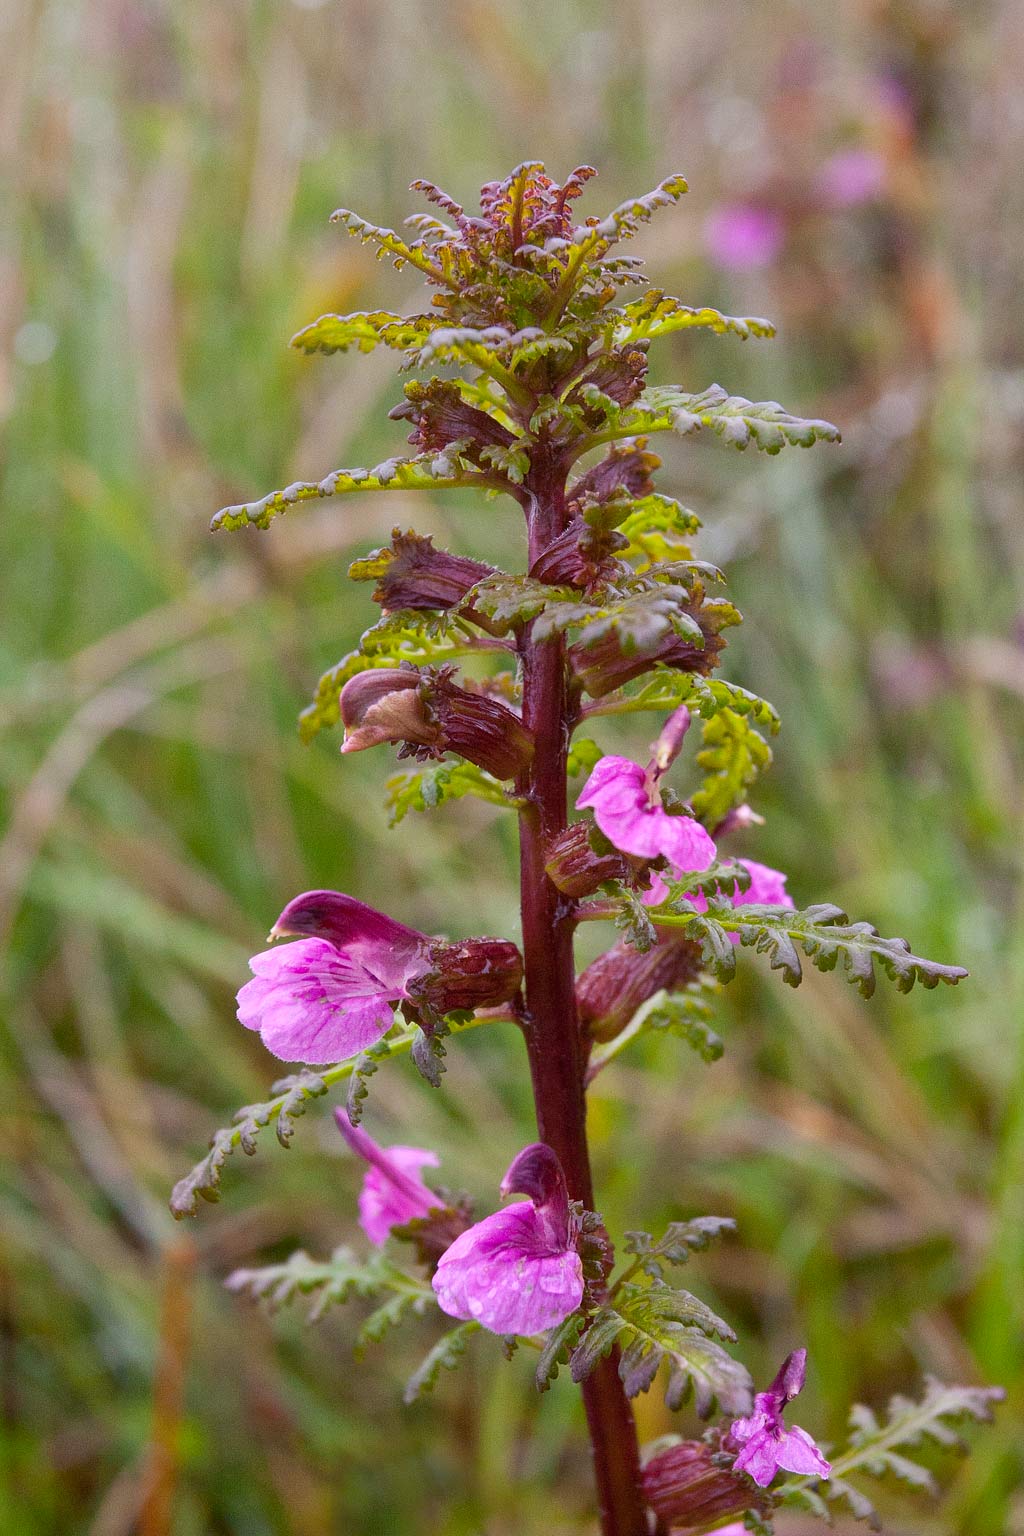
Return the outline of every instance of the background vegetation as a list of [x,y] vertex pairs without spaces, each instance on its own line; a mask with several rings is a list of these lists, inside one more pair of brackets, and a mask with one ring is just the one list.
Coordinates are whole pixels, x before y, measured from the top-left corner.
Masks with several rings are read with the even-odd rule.
[[[413,305],[416,285],[325,222],[339,201],[387,224],[410,212],[413,175],[436,179],[462,199],[524,157],[600,166],[593,212],[682,169],[693,191],[641,240],[655,280],[688,299],[777,320],[776,343],[684,338],[661,344],[661,376],[734,390],[841,423],[844,447],[760,462],[703,442],[674,445],[664,483],[705,517],[702,555],[724,563],[748,625],[731,644],[726,672],[776,702],[785,720],[752,854],[787,868],[797,900],[834,899],[974,974],[962,988],[871,1000],[815,972],[793,993],[748,964],[721,1004],[725,1059],[709,1069],[670,1039],[623,1057],[597,1083],[592,1111],[599,1183],[613,1228],[711,1210],[738,1218],[739,1239],[694,1262],[694,1282],[739,1327],[757,1376],[806,1339],[814,1368],[802,1422],[835,1439],[852,1397],[877,1404],[924,1373],[1007,1384],[1012,1399],[965,1464],[945,1465],[946,1503],[893,1503],[894,1532],[1024,1532],[1017,1437],[1024,1333],[1022,779],[1024,524],[1021,519],[1024,13],[1012,1],[864,0],[860,3],[541,0],[7,0],[1,11],[0,173],[8,191],[0,235],[0,797],[0,1010],[0,1527],[26,1536],[379,1533],[444,1536],[574,1532],[587,1483],[574,1394],[563,1382],[536,1406],[526,1362],[497,1366],[485,1346],[424,1406],[398,1408],[401,1381],[434,1334],[390,1339],[352,1366],[353,1317],[268,1319],[221,1289],[234,1264],[350,1238],[357,1175],[320,1104],[300,1123],[294,1145],[229,1165],[223,1204],[176,1228],[165,1206],[169,1187],[238,1104],[264,1097],[276,1066],[233,1019],[233,993],[283,900],[311,884],[340,886],[430,930],[515,932],[509,830],[472,801],[386,831],[383,753],[338,762],[336,737],[300,746],[293,720],[318,677],[372,617],[368,592],[343,581],[346,561],[403,523],[483,557],[518,559],[519,531],[506,508],[393,496],[306,511],[262,534],[210,537],[206,519],[221,504],[399,450],[392,357],[301,359],[286,338],[323,309]],[[437,1144],[448,1179],[487,1198],[530,1123],[519,1042],[485,1031],[457,1046],[442,1094],[400,1064],[376,1078],[366,1123],[383,1138]],[[721,268],[705,242],[707,216],[735,198],[760,200],[783,223],[784,247],[765,266]],[[821,162],[848,146],[869,148],[885,166],[879,193],[854,209],[828,209],[817,192]],[[674,1427],[653,1394],[640,1408],[645,1438]],[[642,750],[643,721],[620,739]]]

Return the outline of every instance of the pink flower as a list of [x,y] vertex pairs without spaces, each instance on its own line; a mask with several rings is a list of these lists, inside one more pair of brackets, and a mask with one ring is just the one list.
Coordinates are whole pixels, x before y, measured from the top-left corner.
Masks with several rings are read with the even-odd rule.
[[360,1127],[351,1124],[345,1110],[335,1109],[335,1118],[342,1135],[351,1148],[369,1164],[358,1200],[360,1224],[371,1243],[380,1246],[386,1241],[391,1231],[444,1206],[444,1201],[426,1186],[418,1175],[421,1168],[439,1166],[437,1154],[429,1150],[406,1146],[381,1147]]
[[521,982],[521,959],[514,945],[495,939],[469,939],[455,946],[435,941],[344,894],[324,890],[304,893],[287,905],[272,930],[271,937],[299,935],[298,941],[253,957],[249,963],[255,977],[238,992],[238,1018],[245,1027],[259,1031],[265,1047],[284,1061],[322,1064],[343,1060],[368,1048],[391,1028],[395,1003],[402,1001],[434,1018],[454,1009],[493,1006],[513,998]]
[[464,1231],[440,1258],[432,1283],[441,1309],[453,1317],[475,1321],[496,1334],[532,1335],[559,1324],[580,1305],[583,1295],[582,1263],[575,1247],[576,1229],[570,1214],[564,1175],[555,1153],[546,1144],[536,1143],[525,1148],[512,1162],[501,1185],[501,1193],[524,1193],[530,1198],[500,1210]]
[[626,758],[609,754],[598,761],[577,803],[578,808],[592,808],[598,827],[613,844],[622,851],[647,859],[665,855],[675,869],[702,872],[713,863],[716,855],[715,844],[704,827],[687,814],[669,815],[663,808],[658,787],[659,772],[655,764],[648,770]]
[[753,203],[721,204],[709,214],[704,227],[705,244],[711,256],[723,267],[735,270],[741,270],[769,266],[781,251],[785,233],[781,217],[772,209]]
[[802,1389],[805,1378],[807,1350],[799,1348],[788,1356],[767,1392],[756,1394],[753,1414],[731,1423],[727,1444],[729,1448],[740,1447],[732,1470],[746,1472],[760,1487],[768,1487],[778,1469],[828,1479],[831,1469],[812,1438],[800,1427],[786,1429],[783,1419],[784,1408]]
[[834,153],[822,166],[819,177],[820,190],[826,202],[834,208],[853,207],[870,201],[880,195],[885,179],[885,163],[879,154],[865,148],[851,148]]

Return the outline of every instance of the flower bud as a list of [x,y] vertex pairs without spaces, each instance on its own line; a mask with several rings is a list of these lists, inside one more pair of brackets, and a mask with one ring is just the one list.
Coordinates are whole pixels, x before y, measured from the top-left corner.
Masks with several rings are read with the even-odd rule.
[[704,607],[682,605],[700,624],[705,642],[702,648],[670,631],[645,655],[642,649],[624,650],[615,632],[610,630],[598,640],[589,644],[577,643],[569,648],[569,660],[575,674],[591,697],[600,698],[653,668],[657,662],[682,671],[708,676],[714,669],[725,643],[715,630],[714,621]]
[[642,953],[624,942],[619,942],[585,969],[576,980],[576,997],[581,1026],[592,1039],[607,1041],[615,1038],[629,1023],[638,1008],[658,991],[676,989],[695,979],[701,971],[701,948],[692,941],[664,934],[650,950]]
[[611,880],[633,881],[641,861],[632,861],[611,846],[607,853],[598,852],[591,844],[595,828],[585,820],[573,824],[549,844],[549,857],[545,867],[547,875],[561,892],[577,899],[592,895],[605,882]]
[[500,1006],[513,1000],[521,988],[523,973],[522,957],[515,943],[495,938],[469,938],[458,943],[434,942],[429,951],[431,970],[409,986],[408,999],[414,1006],[420,1003],[436,1016],[459,1010],[474,1010]]
[[646,450],[646,439],[638,438],[627,446],[613,445],[606,456],[576,481],[569,489],[571,507],[603,502],[620,497],[638,498],[652,494],[655,488],[652,474],[662,465],[659,456]]
[[495,572],[491,565],[434,548],[432,537],[394,528],[390,545],[376,550],[350,566],[348,575],[355,580],[376,580],[373,598],[385,611],[406,610],[448,610],[459,606],[468,591],[478,582]]
[[427,383],[412,381],[405,385],[406,400],[388,413],[392,420],[411,420],[415,425],[408,441],[422,451],[440,451],[454,442],[466,442],[466,456],[477,462],[480,449],[487,446],[508,447],[515,441],[513,434],[492,416],[470,404],[453,381],[434,378]]
[[439,758],[447,751],[455,752],[501,779],[515,778],[528,764],[533,752],[533,738],[517,714],[493,697],[455,685],[450,667],[421,669],[405,666],[362,672],[347,682],[341,692],[341,715],[347,731],[342,751],[356,751],[385,742],[403,743],[400,755]]
[[594,529],[581,518],[576,518],[562,534],[550,544],[530,568],[530,577],[551,585],[568,585],[584,590],[611,579],[624,568],[614,557],[616,551],[628,547],[628,539],[612,530]]
[[422,676],[414,667],[368,669],[351,678],[342,689],[340,699],[341,717],[346,729],[342,752],[358,751],[387,742],[406,742],[421,747],[437,747],[441,733],[422,696]]
[[754,1489],[748,1480],[719,1465],[714,1447],[706,1441],[682,1441],[651,1457],[642,1470],[643,1493],[661,1523],[675,1532],[700,1530],[723,1517],[753,1509],[765,1514],[771,1505],[765,1495]]

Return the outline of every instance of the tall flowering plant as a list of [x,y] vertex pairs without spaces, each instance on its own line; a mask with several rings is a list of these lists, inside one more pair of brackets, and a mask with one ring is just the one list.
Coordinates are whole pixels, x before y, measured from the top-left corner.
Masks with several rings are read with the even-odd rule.
[[[536,1383],[543,1392],[564,1364],[583,1393],[603,1536],[770,1526],[774,1509],[790,1501],[823,1513],[838,1499],[865,1516],[871,1504],[851,1473],[907,1468],[904,1447],[961,1414],[984,1415],[993,1392],[928,1385],[923,1403],[895,1400],[886,1424],[857,1409],[850,1446],[833,1454],[782,1415],[805,1381],[805,1351],[795,1348],[768,1389],[755,1394],[728,1323],[674,1281],[674,1269],[731,1224],[710,1216],[672,1224],[663,1235],[608,1232],[597,1211],[587,1141],[587,1088],[597,1072],[647,1029],[671,1027],[711,1060],[722,1048],[706,1024],[708,994],[733,978],[741,951],[761,953],[788,984],[799,985],[805,958],[872,993],[879,971],[902,989],[960,981],[964,970],[924,959],[827,902],[798,908],[782,874],[747,856],[752,795],[779,723],[772,705],[718,674],[728,629],[741,621],[717,569],[693,555],[698,517],[655,487],[657,433],[706,434],[769,454],[838,440],[836,427],[709,388],[696,394],[646,383],[650,343],[691,327],[743,338],[771,336],[767,320],[731,317],[651,289],[624,244],[687,190],[680,175],[602,218],[574,216],[592,168],[577,168],[561,186],[531,162],[482,189],[479,213],[469,213],[431,183],[414,183],[441,215],[414,215],[409,239],[339,209],[334,219],[399,267],[415,267],[432,291],[431,307],[408,317],[387,311],[322,316],[293,339],[305,353],[389,348],[426,377],[408,382],[391,416],[409,426],[413,453],[223,509],[213,527],[261,529],[310,500],[388,489],[474,490],[518,509],[526,525],[526,571],[508,573],[407,530],[350,568],[353,579],[373,582],[382,617],[321,681],[301,723],[305,737],[341,723],[344,753],[391,745],[410,765],[387,783],[393,819],[471,794],[519,818],[521,945],[497,936],[444,940],[421,933],[339,891],[308,891],[289,901],[275,925],[238,996],[238,1019],[276,1056],[301,1068],[214,1137],[208,1154],[173,1192],[177,1216],[216,1196],[223,1160],[273,1121],[284,1145],[308,1100],[347,1080],[340,1130],[367,1167],[358,1215],[372,1250],[237,1272],[231,1286],[280,1301],[299,1291],[317,1293],[317,1309],[354,1294],[378,1298],[363,1334],[374,1339],[410,1310],[455,1320],[409,1383],[410,1397],[428,1389],[480,1330],[537,1349]],[[481,1216],[436,1182],[437,1154],[411,1144],[382,1148],[360,1124],[372,1073],[407,1051],[430,1083],[440,1086],[446,1052],[464,1031],[504,1023],[522,1031],[539,1138],[515,1155],[499,1193],[524,1197]],[[661,1442],[641,1455],[630,1401],[662,1378],[671,1408],[690,1398],[711,1425],[702,1439]],[[656,717],[649,758],[602,754],[601,720],[644,712]],[[573,936],[584,921],[617,925],[621,937],[577,976]],[[394,1243],[409,1244],[409,1265],[390,1257]],[[685,773],[675,764],[699,736]]]

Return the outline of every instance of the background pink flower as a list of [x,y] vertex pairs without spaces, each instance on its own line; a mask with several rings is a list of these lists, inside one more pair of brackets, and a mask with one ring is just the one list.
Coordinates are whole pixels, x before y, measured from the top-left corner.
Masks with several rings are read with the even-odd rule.
[[762,205],[751,203],[720,204],[707,217],[704,228],[705,245],[710,255],[719,265],[730,269],[743,270],[771,265],[781,251],[785,235],[783,221],[778,213]]
[[369,1164],[358,1199],[360,1225],[371,1242],[378,1246],[384,1243],[392,1230],[443,1206],[445,1201],[426,1186],[418,1174],[423,1167],[439,1167],[439,1157],[432,1150],[400,1145],[382,1149],[360,1126],[352,1125],[343,1109],[337,1108],[334,1115],[340,1132],[351,1148]]

